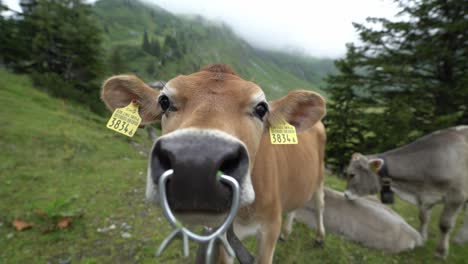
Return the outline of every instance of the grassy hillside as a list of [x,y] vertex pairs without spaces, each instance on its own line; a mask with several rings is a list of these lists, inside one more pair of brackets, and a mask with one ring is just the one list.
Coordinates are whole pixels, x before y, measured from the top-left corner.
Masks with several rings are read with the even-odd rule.
[[[105,127],[106,120],[79,106],[60,100],[51,98],[45,94],[32,88],[29,78],[16,76],[0,71],[0,104],[5,110],[0,112],[0,121],[3,125],[0,134],[0,220],[0,263],[54,263],[71,258],[78,259],[83,263],[98,263],[133,262],[144,254],[150,255],[165,229],[155,211],[143,203],[143,195],[146,161],[146,155],[141,155],[134,145],[149,144],[144,133],[139,132],[131,145],[129,140],[112,132]],[[62,216],[71,216],[73,221],[69,229],[47,232]],[[35,225],[31,230],[16,232],[10,224],[15,219],[21,219]],[[131,227],[132,238],[125,239],[121,237],[121,225],[125,222]],[[106,233],[99,233],[96,229],[106,227],[116,224],[117,229]]]
[[[104,263],[182,263],[180,243],[174,243],[161,259],[153,257],[155,250],[169,232],[168,226],[159,210],[144,202],[144,194],[146,161],[145,146],[151,145],[143,130],[130,140],[105,128],[106,119],[96,115],[80,106],[52,98],[33,88],[31,82],[27,77],[15,75],[0,70],[0,121],[2,125],[0,139],[0,263]],[[386,254],[376,250],[371,250],[333,235],[328,235],[323,249],[313,247],[314,232],[303,225],[296,223],[289,241],[278,243],[274,263],[418,263],[441,262],[433,257],[438,232],[437,223],[440,207],[436,207],[429,233],[430,239],[425,246],[410,252],[394,255]],[[403,215],[413,227],[417,225],[417,212],[415,207],[398,201],[393,208]],[[450,256],[446,263],[466,263],[468,255],[467,247],[452,244]],[[35,225],[31,229],[17,232],[11,224],[16,218]],[[345,183],[334,177],[327,177],[327,185],[341,190]],[[65,217],[73,219],[70,225],[62,230],[53,227]],[[246,243],[251,252],[255,252],[255,241],[252,237]],[[192,244],[192,257],[196,246]]]
[[[284,95],[287,90],[301,88],[309,89],[318,91],[324,76],[335,69],[330,59],[318,59],[298,54],[294,55],[280,52],[274,52],[255,49],[242,39],[235,35],[230,28],[222,24],[208,21],[199,16],[176,16],[156,6],[149,7],[137,1],[119,0],[100,0],[94,5],[94,10],[98,19],[102,24],[105,35],[105,45],[111,62],[117,53],[126,64],[123,71],[136,73],[147,80],[162,79],[169,79],[178,74],[190,73],[209,63],[220,62],[230,64],[242,77],[258,82],[272,99]],[[150,41],[158,41],[162,47],[161,54],[157,56],[153,56],[142,50],[143,34],[146,30]],[[177,43],[170,48],[166,43],[167,36],[175,38]]]

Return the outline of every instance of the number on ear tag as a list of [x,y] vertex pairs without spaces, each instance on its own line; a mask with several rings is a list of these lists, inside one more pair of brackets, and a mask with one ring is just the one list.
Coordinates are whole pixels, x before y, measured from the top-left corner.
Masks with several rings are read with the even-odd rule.
[[128,106],[121,108],[117,108],[113,113],[107,124],[107,128],[130,137],[133,137],[141,122],[141,118],[138,113],[139,107],[138,103],[131,102]]
[[270,126],[269,130],[270,134],[270,139],[272,144],[298,144],[298,142],[297,135],[295,127],[291,125],[288,122],[284,121],[281,123],[277,124],[274,126]]

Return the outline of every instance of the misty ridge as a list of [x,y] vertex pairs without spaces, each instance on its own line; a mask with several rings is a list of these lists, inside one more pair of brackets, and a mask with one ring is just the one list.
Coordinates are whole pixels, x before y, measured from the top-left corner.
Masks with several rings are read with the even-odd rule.
[[332,59],[321,59],[307,56],[301,51],[297,49],[288,52],[256,48],[240,37],[224,22],[208,20],[199,15],[174,15],[154,4],[149,4],[133,1],[102,0],[95,3],[93,9],[105,32],[105,46],[111,59],[118,62],[112,65],[119,65],[121,61],[125,61],[129,64],[115,67],[114,72],[131,70],[146,79],[168,79],[179,73],[189,73],[195,71],[208,64],[215,62],[221,62],[231,65],[242,77],[255,81],[266,91],[269,96],[277,97],[289,89],[300,87],[307,89],[319,90],[324,76],[334,71]]
[[325,58],[338,58],[344,56],[346,51],[345,44],[359,39],[352,25],[353,22],[362,23],[368,16],[382,17],[393,19],[398,12],[397,4],[392,1],[380,1],[368,0],[346,1],[335,0],[323,1],[303,1],[295,0],[284,2],[273,2],[264,0],[252,1],[245,0],[229,1],[198,0],[195,4],[188,0],[171,1],[159,0],[142,0],[146,3],[156,4],[175,14],[199,14],[213,21],[223,21],[232,27],[237,34],[256,47],[283,51],[298,50],[314,57]]

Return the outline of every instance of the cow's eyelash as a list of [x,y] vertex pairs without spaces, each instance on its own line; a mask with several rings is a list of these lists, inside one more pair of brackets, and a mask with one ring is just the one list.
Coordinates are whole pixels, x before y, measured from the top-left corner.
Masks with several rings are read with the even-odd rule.
[[[158,98],[158,104],[162,107],[163,113],[164,114],[166,114],[168,112],[174,112],[178,110],[178,108],[174,105],[173,101],[170,97],[163,93],[161,93],[161,94]],[[161,102],[164,101],[163,103]]]

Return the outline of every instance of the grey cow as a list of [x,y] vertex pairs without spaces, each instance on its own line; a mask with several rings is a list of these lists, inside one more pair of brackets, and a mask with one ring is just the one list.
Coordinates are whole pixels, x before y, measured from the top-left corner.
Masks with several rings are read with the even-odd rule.
[[[468,203],[468,126],[459,126],[434,132],[402,147],[379,154],[368,155],[354,154],[347,169],[348,179],[347,189],[344,194],[350,201],[360,196],[374,194],[381,191],[385,182],[390,183],[392,190],[401,198],[419,207],[420,232],[425,242],[427,238],[427,232],[431,209],[436,203],[443,203],[444,207],[439,222],[441,237],[437,246],[436,255],[444,258],[448,255],[449,247],[449,236],[457,216],[462,207]],[[459,241],[465,241],[462,237],[468,230],[463,230],[468,228],[468,211],[465,223],[457,239]]]

